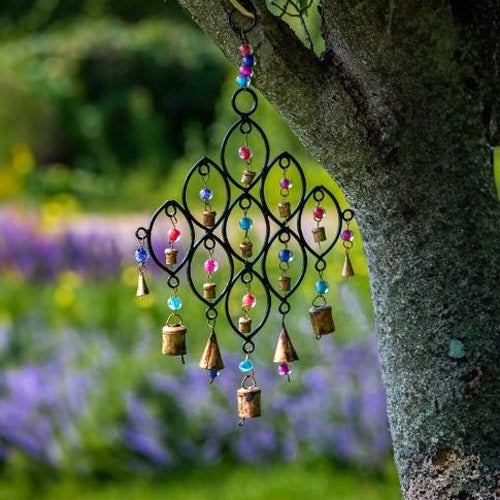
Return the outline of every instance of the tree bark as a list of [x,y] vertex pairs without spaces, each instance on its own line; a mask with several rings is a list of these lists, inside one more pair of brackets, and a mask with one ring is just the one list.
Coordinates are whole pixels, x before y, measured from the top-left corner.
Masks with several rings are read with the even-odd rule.
[[[493,177],[491,145],[498,141],[500,40],[500,2],[496,0],[427,0],[400,2],[393,0],[323,0],[321,11],[326,50],[321,60],[301,44],[287,26],[270,14],[258,0],[259,24],[248,36],[258,56],[257,86],[279,111],[312,154],[327,168],[343,189],[356,212],[369,269],[393,445],[403,493],[406,499],[500,499],[500,366],[497,360],[500,347],[500,209]],[[186,0],[179,0],[232,61],[236,62],[238,38],[227,26],[229,4],[223,1]]]

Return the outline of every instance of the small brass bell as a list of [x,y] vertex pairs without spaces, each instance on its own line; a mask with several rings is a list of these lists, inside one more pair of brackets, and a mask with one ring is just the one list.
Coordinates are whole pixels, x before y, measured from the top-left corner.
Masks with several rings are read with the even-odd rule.
[[313,238],[316,243],[322,242],[326,240],[326,234],[325,229],[323,226],[319,226],[312,229]]
[[279,214],[281,218],[288,218],[291,214],[291,206],[289,202],[280,202],[278,205]]
[[170,267],[176,265],[177,261],[177,258],[178,250],[174,248],[166,248],[165,251],[165,255],[166,265]]
[[295,349],[286,329],[283,325],[278,335],[279,336],[274,355],[273,362],[278,364],[289,363],[296,361],[299,359]]
[[253,245],[251,241],[244,241],[239,244],[242,257],[247,258],[251,257],[252,255]]
[[215,298],[216,296],[216,284],[214,283],[206,283],[204,284],[203,285],[203,296],[206,300],[210,300]]
[[291,288],[291,278],[288,276],[280,276],[278,280],[278,286],[280,291],[289,291]]
[[309,312],[313,330],[317,338],[334,332],[335,328],[332,315],[332,309],[330,305],[326,304],[324,305],[316,306],[312,306],[309,310]]
[[242,183],[246,185],[250,185],[254,179],[256,175],[256,172],[252,170],[248,169],[245,169],[242,176],[241,181]]
[[239,319],[238,325],[238,329],[240,333],[247,334],[245,333],[250,333],[251,330],[252,320],[249,316],[241,316]]
[[213,371],[219,371],[224,369],[224,365],[218,344],[216,335],[213,330],[208,339],[203,352],[200,360],[199,365],[202,369]]
[[343,266],[342,271],[342,276],[345,277],[351,277],[355,275],[350,258],[348,252],[346,252]]
[[186,345],[186,338],[187,328],[180,322],[176,324],[170,324],[168,319],[167,324],[163,327],[162,334],[162,354],[170,356],[181,356],[182,361],[184,364],[184,356],[187,352]]
[[206,228],[211,228],[215,226],[216,213],[215,211],[206,209],[203,212],[202,222],[203,226],[208,227]]
[[149,294],[150,292],[148,287],[147,284],[144,273],[140,270],[138,277],[138,281],[136,295],[138,297],[142,297]]
[[242,387],[237,391],[238,413],[238,417],[243,421],[246,419],[261,417],[261,389],[255,386],[256,387]]

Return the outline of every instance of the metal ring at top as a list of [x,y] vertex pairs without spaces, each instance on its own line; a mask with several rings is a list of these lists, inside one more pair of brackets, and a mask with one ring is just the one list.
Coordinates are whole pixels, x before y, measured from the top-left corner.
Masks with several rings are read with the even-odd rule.
[[351,209],[345,209],[342,213],[342,218],[347,222],[351,221],[354,217],[355,215],[354,211]]
[[147,229],[143,227],[140,227],[136,230],[135,235],[138,240],[144,240],[147,238],[148,234],[148,233]]
[[[256,26],[258,18],[257,11],[255,7],[251,1],[245,0],[244,3],[244,8],[253,15],[253,17],[246,29],[234,22],[234,15],[240,11],[233,7],[229,12],[228,17],[228,21],[230,26],[232,30],[239,34],[245,34],[249,32]],[[245,16],[246,18],[250,20],[249,16]],[[243,16],[240,12],[241,18]]]
[[[248,116],[254,113],[257,108],[258,104],[258,100],[257,96],[253,90],[249,88],[240,88],[233,93],[232,100],[232,107],[236,113],[242,116]],[[248,111],[244,111],[239,108],[237,104],[237,97],[243,93],[249,94],[252,99],[252,105]]]

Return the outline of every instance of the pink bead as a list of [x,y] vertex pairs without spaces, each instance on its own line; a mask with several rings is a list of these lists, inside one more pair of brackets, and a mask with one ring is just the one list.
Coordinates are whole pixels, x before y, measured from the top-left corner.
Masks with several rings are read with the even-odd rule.
[[169,242],[172,243],[176,242],[180,239],[181,233],[177,228],[172,228],[168,230],[167,237]]
[[287,178],[282,178],[280,182],[280,187],[283,189],[289,189],[292,185],[291,180]]
[[246,146],[241,146],[239,149],[239,155],[242,160],[246,161],[252,158],[252,153],[250,149]]
[[256,303],[256,299],[255,295],[249,293],[249,294],[244,295],[242,299],[242,306],[246,309],[250,309],[254,307]]
[[316,206],[313,211],[313,215],[314,219],[319,220],[323,219],[323,218],[325,215],[325,210],[320,206]]
[[253,51],[250,45],[245,43],[240,45],[239,48],[240,55],[244,57],[253,53]]
[[345,229],[341,234],[341,239],[344,241],[352,241],[353,237],[353,234],[351,230],[347,229]]
[[283,363],[279,365],[278,370],[279,375],[284,376],[286,376],[290,374],[291,372],[287,363]]
[[240,66],[239,70],[239,74],[243,76],[245,76],[251,78],[254,76],[253,68],[248,66]]
[[218,264],[215,260],[211,259],[208,259],[204,264],[204,269],[207,274],[212,274],[218,270]]

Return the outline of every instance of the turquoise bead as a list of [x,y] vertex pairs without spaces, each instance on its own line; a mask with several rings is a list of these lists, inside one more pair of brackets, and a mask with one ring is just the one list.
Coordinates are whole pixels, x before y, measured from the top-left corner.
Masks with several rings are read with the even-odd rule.
[[254,367],[254,366],[253,362],[249,359],[246,359],[239,364],[239,370],[244,373],[250,372],[253,371]]
[[237,84],[242,88],[245,88],[249,86],[251,82],[251,80],[249,77],[241,75],[238,75],[236,79]]
[[324,294],[328,292],[329,290],[329,283],[323,280],[319,280],[315,282],[315,287],[318,294]]
[[181,309],[182,307],[182,300],[177,296],[173,296],[168,299],[167,304],[169,308],[173,311],[177,311]]
[[251,218],[244,216],[246,217],[242,217],[239,222],[239,225],[242,230],[246,231],[250,230],[253,226],[253,222]]

